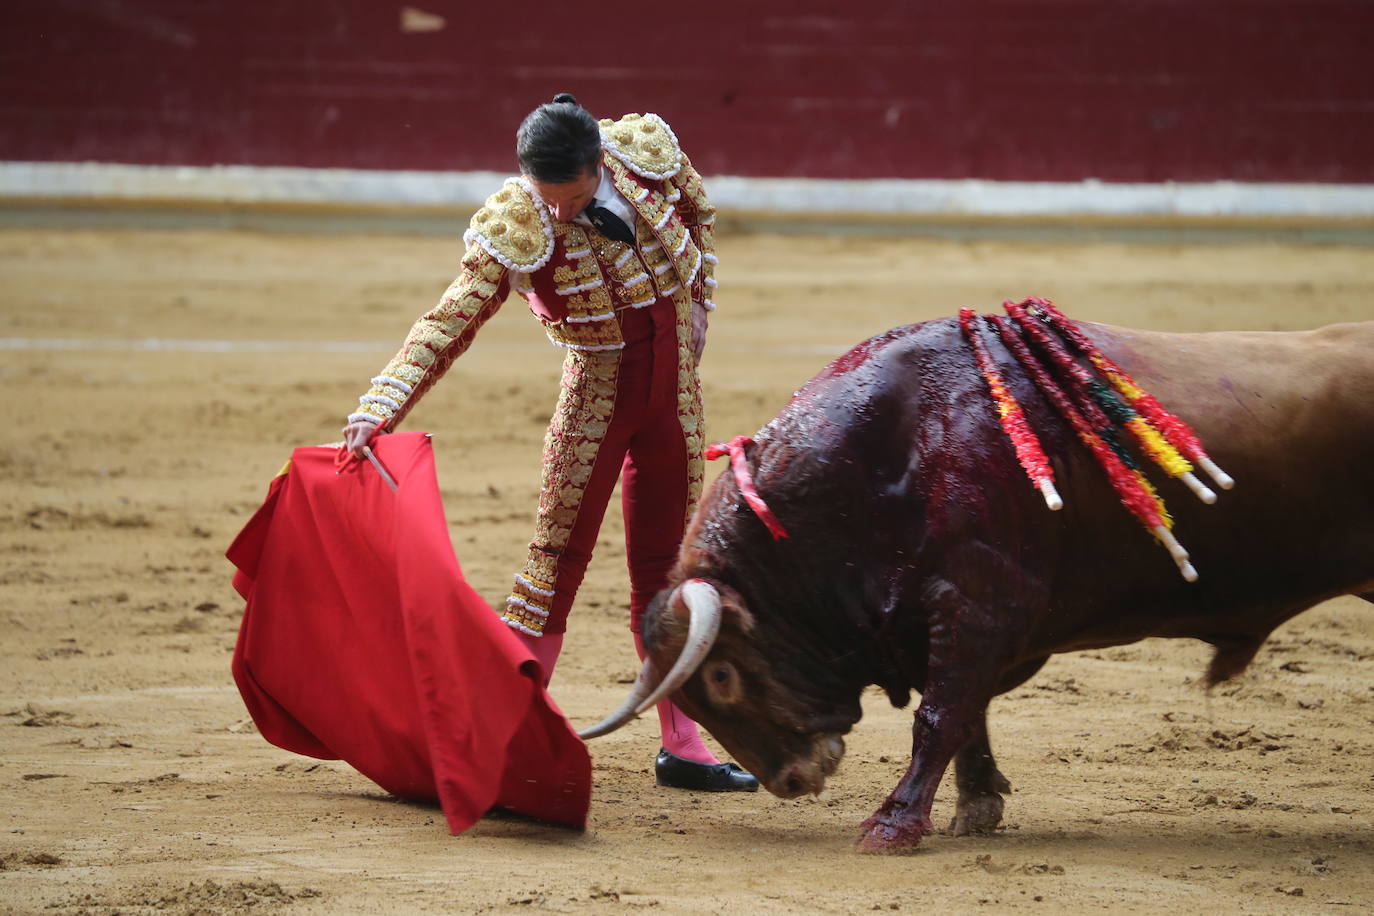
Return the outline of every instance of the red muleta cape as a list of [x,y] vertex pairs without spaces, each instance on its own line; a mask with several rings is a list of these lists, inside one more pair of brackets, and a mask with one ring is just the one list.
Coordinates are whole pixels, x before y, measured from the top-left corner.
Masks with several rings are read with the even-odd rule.
[[232,665],[233,676],[254,722],[267,741],[290,751],[322,759],[343,759],[387,791],[402,798],[440,801],[452,834],[461,833],[495,806],[583,830],[590,801],[591,767],[587,749],[545,690],[537,662],[464,579],[449,538],[428,435],[412,431],[374,439],[374,452],[399,485],[394,494],[368,462],[352,462],[336,473],[334,448],[296,448],[286,471],[272,482],[265,501],[226,553],[237,569],[233,584],[247,602]]

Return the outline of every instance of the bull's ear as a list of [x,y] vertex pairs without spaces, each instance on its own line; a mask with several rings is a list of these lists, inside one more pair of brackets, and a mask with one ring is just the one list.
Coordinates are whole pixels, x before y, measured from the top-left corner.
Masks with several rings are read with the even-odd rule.
[[[675,586],[659,593],[649,606],[644,619],[646,625],[661,634],[680,641],[685,635],[691,612],[682,597],[680,588]],[[713,587],[720,597],[722,612],[722,628],[735,630],[747,634],[753,632],[755,620],[739,592],[718,580],[707,577],[693,577]],[[657,639],[649,638],[649,643],[655,643]]]
[[735,589],[716,580],[705,580],[714,587],[720,595],[723,613],[722,628],[732,626],[740,632],[747,634],[753,631],[755,624],[755,618],[749,610],[744,598]]

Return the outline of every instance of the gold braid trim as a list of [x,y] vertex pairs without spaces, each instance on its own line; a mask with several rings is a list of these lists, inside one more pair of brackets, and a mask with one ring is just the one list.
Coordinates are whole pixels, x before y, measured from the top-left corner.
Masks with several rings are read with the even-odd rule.
[[714,223],[716,212],[707,195],[700,175],[692,165],[689,158],[683,153],[680,168],[665,184],[679,196],[675,204],[679,216],[692,242],[680,257],[694,256],[697,260],[694,274],[683,278],[692,285],[673,295],[676,311],[678,343],[678,412],[688,457],[688,497],[684,529],[689,523],[703,488],[705,419],[698,372],[692,348],[692,318],[693,300],[706,302],[708,308],[715,308],[710,302],[714,287]]
[[[463,258],[461,271],[445,293],[438,305],[415,322],[400,350],[373,383],[373,387],[362,397],[356,418],[363,414],[377,418],[382,426],[394,429],[423,393],[439,379],[457,357],[466,350],[478,330],[499,308],[508,290],[507,270],[480,245],[470,245]],[[393,383],[398,381],[411,390],[405,391]]]
[[604,148],[640,176],[656,180],[664,180],[676,174],[680,168],[683,157],[676,137],[669,126],[657,115],[650,113],[643,114],[625,114],[619,121],[604,119],[599,122]]
[[681,194],[677,206],[692,238],[701,253],[702,259],[698,274],[693,283],[694,298],[700,301],[713,299],[715,285],[714,275],[716,261],[714,239],[714,224],[716,211],[706,194],[702,179],[684,153],[681,170],[670,180],[670,185]]
[[545,438],[543,468],[535,536],[529,546],[528,561],[507,600],[503,619],[512,627],[534,635],[542,634],[557,585],[557,565],[578,515],[593,466],[613,416],[620,352],[601,353],[570,350],[565,360],[559,400]]
[[554,238],[551,219],[546,206],[532,191],[523,178],[509,178],[501,190],[488,198],[484,206],[473,215],[465,240],[469,244],[476,242],[507,268],[525,273],[535,270],[547,263],[554,249]]
[[678,345],[678,377],[677,382],[678,414],[687,453],[688,496],[684,521],[684,531],[689,523],[702,491],[705,473],[704,451],[705,420],[698,372],[692,346],[692,298],[686,289],[680,289],[673,297],[675,308]]
[[613,176],[617,189],[638,211],[637,247],[649,270],[657,296],[672,295],[681,284],[695,285],[702,259],[676,206],[682,195],[675,189],[669,194],[658,188],[643,187],[632,177],[627,166],[615,159],[609,159],[606,164]]
[[[610,285],[615,307],[620,308],[631,306],[644,307],[652,304],[655,299],[655,288],[642,260],[643,256],[627,245],[604,237],[597,232],[592,244],[603,273]],[[645,229],[643,218],[637,221],[638,242],[636,248],[654,240],[652,234]]]

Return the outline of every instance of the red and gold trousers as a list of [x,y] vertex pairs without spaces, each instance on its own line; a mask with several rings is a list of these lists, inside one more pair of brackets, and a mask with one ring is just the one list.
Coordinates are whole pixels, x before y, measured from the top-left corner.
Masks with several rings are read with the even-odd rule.
[[700,493],[703,474],[700,390],[690,347],[691,300],[683,296],[617,312],[625,348],[611,351],[568,350],[559,399],[546,436],[536,530],[523,571],[517,574],[503,617],[507,624],[528,634],[563,634],[569,611],[584,576],[617,478],[621,483],[630,584],[631,629],[638,633],[639,620],[652,597],[666,585],[689,515]]

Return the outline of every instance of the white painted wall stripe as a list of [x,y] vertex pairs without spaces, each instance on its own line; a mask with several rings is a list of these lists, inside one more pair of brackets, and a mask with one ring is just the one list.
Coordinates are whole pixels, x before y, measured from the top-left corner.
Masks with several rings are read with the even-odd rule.
[[718,177],[709,180],[709,192],[719,208],[823,214],[858,213],[881,215],[1013,217],[1110,216],[1345,219],[1374,217],[1374,185],[1277,184],[1228,182],[1198,183],[1122,184],[1088,180],[1076,183],[917,180],[807,181]]
[[[1238,182],[1125,184],[1087,180],[1079,182],[1006,182],[975,180],[807,180],[714,176],[707,179],[712,199],[721,210],[803,216],[871,214],[892,217],[1052,217],[1075,216],[1350,219],[1374,219],[1374,185],[1292,184]],[[383,171],[240,166],[180,167],[87,163],[0,162],[0,201],[57,199],[80,200],[170,201],[205,204],[312,204],[399,207],[475,208],[500,186],[506,175],[496,172]]]

